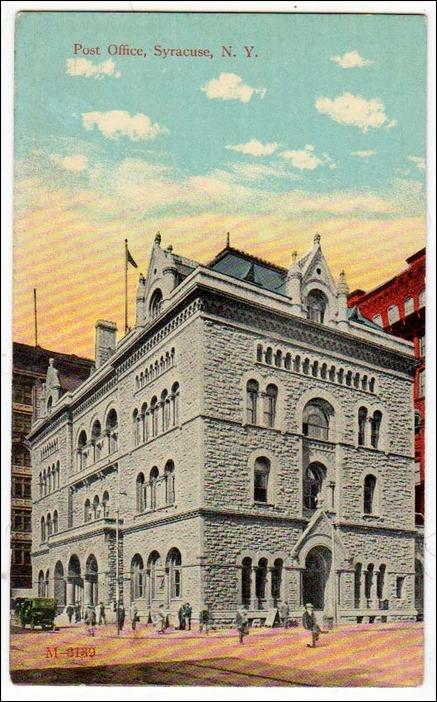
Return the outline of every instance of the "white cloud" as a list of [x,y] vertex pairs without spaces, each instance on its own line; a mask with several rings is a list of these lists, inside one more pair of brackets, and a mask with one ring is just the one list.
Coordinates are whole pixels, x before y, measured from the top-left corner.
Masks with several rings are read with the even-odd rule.
[[254,88],[244,83],[241,77],[233,73],[221,73],[218,77],[207,82],[201,87],[202,91],[206,93],[207,97],[211,99],[232,100],[238,100],[244,103],[248,103],[255,94],[259,94],[262,99],[266,93],[266,88]]
[[51,154],[50,158],[53,163],[59,167],[64,169],[68,171],[76,172],[80,172],[84,171],[88,169],[88,159],[85,155],[79,154],[72,155],[63,157],[58,154]]
[[293,172],[285,165],[279,164],[269,165],[261,163],[247,162],[243,163],[237,163],[229,164],[232,174],[244,181],[256,181],[266,179],[270,180],[273,178],[283,178],[287,180],[301,180],[302,176]]
[[84,128],[88,131],[94,130],[94,125],[106,138],[113,139],[117,139],[121,136],[125,136],[134,141],[143,140],[154,140],[158,135],[169,132],[165,127],[161,127],[158,123],[153,123],[147,115],[140,113],[131,116],[127,111],[115,110],[106,112],[92,112],[82,113],[82,121]]
[[408,156],[408,160],[414,163],[418,169],[423,170],[427,169],[426,168],[425,158],[424,157],[412,156]]
[[351,155],[357,157],[361,158],[366,159],[377,154],[377,150],[361,150],[357,151],[351,152]]
[[256,139],[253,139],[245,143],[234,145],[226,145],[226,149],[233,151],[242,153],[246,155],[259,156],[264,156],[273,154],[278,147],[278,143],[263,143]]
[[342,55],[336,55],[332,56],[330,60],[338,64],[341,68],[346,69],[366,66],[371,65],[375,63],[373,60],[365,59],[355,50],[351,50],[353,51],[346,52]]
[[112,76],[118,79],[121,75],[120,71],[115,71],[116,64],[111,59],[95,64],[90,60],[83,58],[66,59],[66,74],[72,76],[81,76],[89,78],[101,79],[105,76]]
[[350,93],[344,93],[333,99],[326,97],[320,97],[316,98],[315,105],[316,109],[322,114],[326,114],[338,123],[348,126],[353,126],[361,130],[365,133],[371,128],[379,128],[384,126],[386,129],[396,126],[397,120],[389,120],[385,113],[385,107],[383,102],[379,98],[375,98],[368,100],[358,95],[354,95]]
[[329,165],[330,168],[335,168],[335,164],[331,158],[326,154],[323,154],[321,158],[315,154],[315,147],[312,145],[306,145],[302,150],[286,150],[280,153],[280,156],[284,159],[291,162],[292,166],[300,170],[313,170],[322,165]]

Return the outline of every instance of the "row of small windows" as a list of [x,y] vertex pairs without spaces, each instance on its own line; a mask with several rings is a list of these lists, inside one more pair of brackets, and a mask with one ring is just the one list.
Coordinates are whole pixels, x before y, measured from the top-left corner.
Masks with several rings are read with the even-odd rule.
[[145,401],[140,410],[136,408],[133,412],[132,417],[132,425],[133,439],[134,447],[142,444],[175,426],[179,425],[180,389],[178,383],[174,383],[170,393],[164,388],[159,399],[156,395],[151,399],[150,406]]
[[285,352],[281,349],[274,350],[271,346],[264,348],[262,344],[258,344],[256,355],[257,362],[264,363],[268,365],[272,365],[278,368],[289,370],[325,380],[327,380],[373,393],[375,390],[375,379],[365,374],[348,370],[324,363],[297,355],[293,357],[290,352]]
[[108,491],[105,491],[103,494],[101,503],[98,495],[95,495],[92,502],[88,497],[84,504],[84,522],[87,523],[93,520],[97,520],[101,518],[106,518],[109,516],[109,512],[110,500]]
[[[358,446],[367,446],[370,438],[370,445],[371,446],[376,449],[379,447],[380,437],[380,431],[382,419],[382,413],[378,410],[374,411],[370,417],[366,407],[360,407],[358,414]],[[370,437],[369,436],[369,426],[370,428]]]
[[85,430],[81,431],[78,436],[76,452],[77,456],[77,469],[81,470],[96,462],[106,455],[110,455],[118,450],[118,417],[115,409],[111,409],[107,416],[104,432],[102,426],[98,419],[95,420],[91,429],[91,436],[89,440]]
[[41,450],[40,454],[41,460],[43,460],[49,456],[49,455],[57,450],[58,450],[58,441],[57,437],[46,444]]
[[159,361],[157,360],[143,371],[142,371],[135,377],[136,389],[140,389],[153,380],[157,378],[168,369],[174,366],[175,358],[175,350],[173,347],[170,351],[160,357]]
[[41,471],[39,474],[39,497],[42,497],[52,492],[60,487],[60,462],[58,461],[46,470]]
[[[386,598],[385,594],[385,586],[386,564],[380,564],[378,571],[373,563],[369,563],[366,568],[360,563],[356,563],[354,571],[354,605],[356,609],[365,607],[370,608],[375,607],[375,599],[379,600],[381,606]],[[398,587],[398,578],[396,583],[397,587],[397,597],[401,596]]]
[[173,461],[169,460],[166,464],[162,475],[160,475],[158,467],[155,466],[151,469],[147,479],[143,472],[139,473],[136,479],[136,510],[140,513],[149,510],[157,509],[160,507],[173,505],[175,501],[175,467]]
[[59,525],[58,513],[56,509],[53,513],[53,519],[49,512],[46,517],[42,516],[40,524],[41,534],[41,542],[43,543],[53,534],[58,533]]
[[147,559],[147,566],[145,569],[143,559],[140,554],[135,554],[131,562],[131,600],[146,599],[150,605],[153,600],[164,602],[168,591],[171,600],[182,598],[182,559],[180,551],[176,548],[171,548],[168,553],[164,563],[159,552],[155,550],[152,551]]
[[[400,316],[399,305],[393,304],[387,308],[387,316],[389,324],[392,324],[400,320]],[[413,313],[415,308],[414,298],[410,296],[404,300],[403,306],[404,308],[404,316],[407,316]],[[424,289],[419,293],[418,302],[418,307],[419,309],[425,306],[425,291]],[[383,323],[381,314],[377,314],[373,316],[373,322],[382,327]]]

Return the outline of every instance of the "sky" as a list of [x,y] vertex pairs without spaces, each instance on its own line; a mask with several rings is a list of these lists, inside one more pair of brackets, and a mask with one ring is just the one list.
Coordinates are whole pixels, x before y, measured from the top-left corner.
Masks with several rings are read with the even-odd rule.
[[[139,270],[145,274],[155,233],[161,231],[163,246],[172,244],[175,252],[206,264],[224,247],[228,230],[233,246],[287,267],[295,248],[301,256],[310,248],[316,231],[334,276],[344,269],[350,288],[370,289],[405,268],[405,258],[425,245],[426,26],[422,16],[358,15],[23,12],[17,17],[15,67],[14,340],[33,344],[33,287],[38,291],[38,344],[56,351],[93,356],[95,320],[115,320],[122,334],[124,309],[124,238],[139,268],[129,270],[129,319],[134,324],[136,288]],[[195,50],[202,55],[181,56],[171,49]]]

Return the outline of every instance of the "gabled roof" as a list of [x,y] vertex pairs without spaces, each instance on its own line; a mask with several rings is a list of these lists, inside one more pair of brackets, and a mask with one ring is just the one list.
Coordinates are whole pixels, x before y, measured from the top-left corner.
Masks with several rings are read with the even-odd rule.
[[373,329],[377,329],[378,331],[383,332],[384,330],[379,326],[364,316],[357,305],[353,306],[354,307],[349,307],[347,311],[348,319],[352,321],[357,322]]
[[287,273],[287,269],[281,267],[242,251],[229,246],[227,246],[208,264],[208,268],[240,280],[246,281],[256,285],[269,291],[285,295],[285,284]]

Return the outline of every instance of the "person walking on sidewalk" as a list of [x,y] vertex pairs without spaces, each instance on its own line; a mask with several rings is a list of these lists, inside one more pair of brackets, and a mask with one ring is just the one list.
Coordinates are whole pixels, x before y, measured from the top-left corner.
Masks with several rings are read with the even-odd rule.
[[189,602],[187,602],[184,606],[184,615],[185,629],[191,630],[192,609],[192,608]]
[[130,610],[131,618],[131,624],[132,630],[135,634],[136,630],[136,626],[138,621],[138,611],[137,607],[135,603],[134,602],[131,606],[131,612]]
[[305,610],[303,614],[302,622],[303,626],[306,630],[311,631],[312,640],[311,644],[307,643],[307,647],[315,648],[321,632],[320,627],[317,625],[314,613],[314,606],[310,603],[305,604]]
[[238,609],[235,618],[235,625],[237,630],[239,634],[239,640],[240,644],[244,644],[244,637],[248,635],[249,631],[249,627],[248,616],[246,608],[243,606]]
[[105,606],[103,602],[100,602],[99,607],[99,614],[98,625],[106,625],[106,613]]

